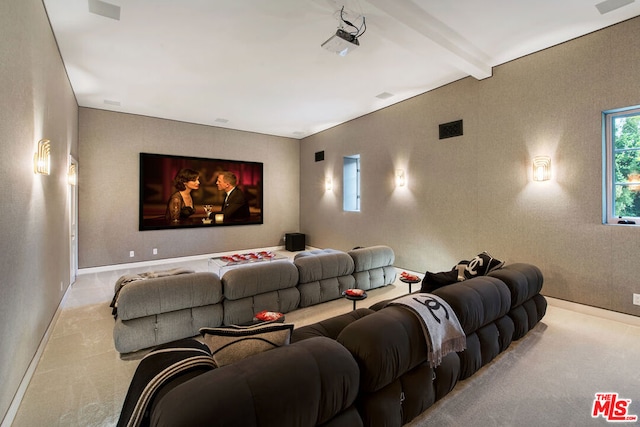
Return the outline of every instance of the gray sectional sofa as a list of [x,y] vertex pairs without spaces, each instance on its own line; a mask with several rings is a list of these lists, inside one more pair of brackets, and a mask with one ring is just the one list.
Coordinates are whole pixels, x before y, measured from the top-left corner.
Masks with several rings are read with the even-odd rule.
[[394,266],[395,258],[393,250],[389,246],[378,245],[376,246],[356,248],[346,253],[332,249],[325,249],[305,251],[295,254],[294,263],[299,271],[299,282],[298,286],[301,296],[300,306],[305,307],[340,298],[345,290],[353,288],[368,290],[392,284],[396,277],[396,271]]
[[385,286],[394,283],[396,276],[396,271],[394,266],[395,260],[395,255],[392,249],[387,246],[378,245],[376,246],[361,248],[355,248],[348,253],[354,262],[353,276],[355,280],[355,288],[359,289],[368,290]]
[[305,307],[340,298],[343,291],[355,287],[355,279],[352,274],[354,270],[354,261],[347,253],[332,249],[302,251],[294,256],[294,263],[299,272],[299,282],[298,286],[301,296],[300,306]]
[[227,271],[222,277],[223,294],[224,320],[224,325],[240,324],[251,322],[257,313],[264,310],[287,313],[298,308],[300,301],[300,292],[298,288],[298,270],[289,260],[279,260],[248,265]]
[[178,339],[197,335],[200,328],[220,326],[223,322],[223,297],[221,281],[216,274],[208,272],[196,272],[181,274],[173,274],[157,277],[151,275],[143,276],[138,280],[132,277],[130,282],[116,290],[117,297],[114,301],[116,319],[113,332],[115,348],[119,353],[127,353],[169,342]]
[[386,246],[372,246],[347,252],[331,249],[305,251],[297,253],[293,262],[286,260],[276,260],[244,265],[226,270],[221,279],[214,273],[199,273],[175,274],[171,272],[149,273],[133,278],[124,287],[118,284],[129,277],[123,276],[116,285],[117,314],[113,333],[116,350],[123,354],[197,335],[199,328],[250,323],[257,313],[264,310],[286,313],[296,309],[340,298],[346,289],[360,287],[366,290],[394,283],[395,277],[393,249]]

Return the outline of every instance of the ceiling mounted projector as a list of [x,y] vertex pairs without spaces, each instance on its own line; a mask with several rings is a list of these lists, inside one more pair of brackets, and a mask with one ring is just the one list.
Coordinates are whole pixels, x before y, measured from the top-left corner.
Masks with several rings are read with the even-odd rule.
[[335,35],[334,35],[322,44],[321,47],[322,47],[341,56],[345,56],[348,52],[352,51],[359,46],[359,42],[357,37],[341,29],[338,29]]
[[[343,6],[339,13],[340,13],[339,19],[340,21],[339,27],[335,34],[320,46],[341,56],[345,56],[345,55],[359,46],[358,38],[366,31],[365,17],[361,15],[357,16],[354,22],[361,19],[361,25],[357,26],[348,20],[345,19],[345,11]],[[353,28],[351,32],[346,31],[342,28],[346,26]]]

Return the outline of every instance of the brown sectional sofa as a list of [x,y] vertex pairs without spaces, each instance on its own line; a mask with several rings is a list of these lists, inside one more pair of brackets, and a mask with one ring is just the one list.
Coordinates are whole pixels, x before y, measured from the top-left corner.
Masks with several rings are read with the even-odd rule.
[[253,426],[296,427],[321,425],[327,427],[362,427],[362,421],[354,405],[358,392],[359,371],[356,363],[347,350],[335,341],[325,337],[315,337],[294,344],[274,349],[223,367],[214,369],[178,385],[165,393],[155,405],[150,415],[150,425],[159,427],[234,426],[249,427]]

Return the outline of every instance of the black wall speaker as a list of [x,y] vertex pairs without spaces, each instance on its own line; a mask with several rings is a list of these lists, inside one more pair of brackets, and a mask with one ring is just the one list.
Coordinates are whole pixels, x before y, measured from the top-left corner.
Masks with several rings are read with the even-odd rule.
[[324,151],[320,151],[315,153],[315,160],[316,162],[323,161],[324,159]]
[[463,123],[462,119],[457,121],[451,122],[439,125],[439,139],[444,139],[463,135]]

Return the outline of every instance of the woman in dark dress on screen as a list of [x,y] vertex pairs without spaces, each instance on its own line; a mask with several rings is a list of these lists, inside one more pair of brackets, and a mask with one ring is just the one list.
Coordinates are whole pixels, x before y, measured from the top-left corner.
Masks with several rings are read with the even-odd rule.
[[191,192],[197,190],[200,184],[198,172],[191,169],[186,168],[180,170],[174,179],[174,185],[177,191],[172,194],[167,204],[167,208],[165,216],[168,221],[177,222],[181,219],[186,219],[195,213],[195,210]]

